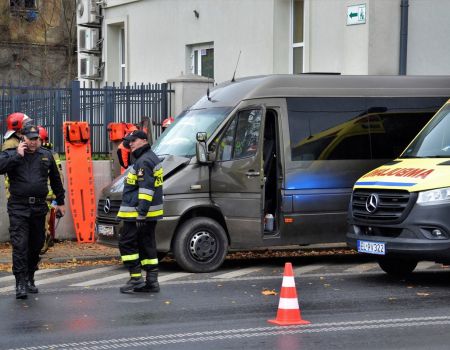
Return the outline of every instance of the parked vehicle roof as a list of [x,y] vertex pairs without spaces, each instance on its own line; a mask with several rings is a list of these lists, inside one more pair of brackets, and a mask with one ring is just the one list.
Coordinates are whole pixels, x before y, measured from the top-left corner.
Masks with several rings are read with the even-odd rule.
[[280,97],[297,97],[301,96],[310,97],[338,97],[342,96],[361,97],[367,96],[374,97],[385,97],[406,96],[417,97],[450,96],[450,76],[444,76],[354,76],[315,74],[304,74],[300,75],[271,75],[240,78],[233,82],[223,82],[210,91],[209,96],[202,97],[191,109],[230,106],[236,106],[241,100]]

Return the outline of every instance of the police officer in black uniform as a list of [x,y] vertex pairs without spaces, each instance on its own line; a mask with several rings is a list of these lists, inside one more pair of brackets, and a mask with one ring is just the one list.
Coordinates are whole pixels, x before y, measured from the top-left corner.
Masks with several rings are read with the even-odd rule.
[[57,165],[50,151],[39,147],[38,130],[36,126],[27,125],[22,131],[23,139],[17,148],[6,150],[0,153],[0,174],[7,174],[10,182],[10,195],[7,206],[10,223],[9,229],[13,251],[13,270],[16,280],[16,299],[27,299],[27,293],[38,293],[34,280],[34,272],[38,269],[39,255],[45,241],[45,220],[48,209],[46,199],[48,191],[48,179],[50,179],[50,185],[56,197],[57,205],[56,209],[61,215],[65,215],[64,196],[64,191]]
[[[147,134],[140,129],[127,135],[124,140],[128,142],[133,156],[136,160],[125,178],[122,201],[117,217],[123,221],[123,230],[120,236],[119,243],[120,254],[123,262],[130,272],[130,280],[119,289],[123,293],[132,292],[159,292],[158,273],[158,264],[155,235],[155,229],[157,221],[163,218],[163,169],[159,159],[152,151],[147,140]],[[144,282],[141,273],[142,268],[146,273],[146,278]]]

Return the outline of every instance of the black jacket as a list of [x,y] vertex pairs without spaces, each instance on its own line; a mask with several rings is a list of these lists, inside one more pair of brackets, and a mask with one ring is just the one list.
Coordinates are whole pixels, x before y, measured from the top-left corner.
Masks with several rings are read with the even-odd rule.
[[56,197],[56,201],[58,205],[64,205],[64,190],[57,165],[51,151],[39,147],[34,153],[25,153],[23,157],[18,154],[16,149],[9,149],[0,153],[0,174],[7,174],[9,181],[9,191],[12,197],[27,197],[46,198],[49,191],[48,186],[48,180],[50,180],[50,185]]
[[149,145],[145,145],[133,152],[133,156],[137,159],[128,171],[127,175],[124,180],[125,181],[122,198],[122,202],[117,216],[120,219],[133,222],[136,218],[145,219],[152,221],[161,219],[163,216],[163,169],[159,159],[153,152]]

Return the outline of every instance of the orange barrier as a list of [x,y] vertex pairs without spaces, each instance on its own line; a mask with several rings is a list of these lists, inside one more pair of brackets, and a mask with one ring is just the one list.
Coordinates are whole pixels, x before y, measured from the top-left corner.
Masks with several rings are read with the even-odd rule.
[[276,319],[272,320],[268,320],[268,322],[278,325],[303,325],[310,324],[310,322],[302,319],[301,314],[299,307],[293,272],[292,263],[286,263],[285,265],[283,278],[278,309]]
[[66,159],[66,168],[67,172],[69,197],[76,235],[78,243],[89,243],[95,241],[95,227],[96,209],[93,172],[91,153],[90,136],[89,125],[85,122],[74,122],[68,121],[63,124]]

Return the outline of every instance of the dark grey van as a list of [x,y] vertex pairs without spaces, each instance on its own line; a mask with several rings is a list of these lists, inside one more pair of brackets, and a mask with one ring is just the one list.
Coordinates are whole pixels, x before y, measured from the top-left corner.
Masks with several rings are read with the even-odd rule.
[[[221,265],[229,250],[251,250],[265,247],[338,243],[345,243],[347,209],[354,182],[363,174],[393,158],[400,153],[438,109],[450,96],[450,77],[295,75],[273,75],[246,78],[219,85],[190,108],[179,115],[153,146],[153,150],[163,159],[164,177],[164,218],[157,226],[157,249],[162,253],[171,251],[179,265],[186,270],[196,272],[212,271]],[[115,243],[122,227],[115,218],[120,204],[123,181],[121,176],[104,189],[98,204],[97,231],[100,243]]]

